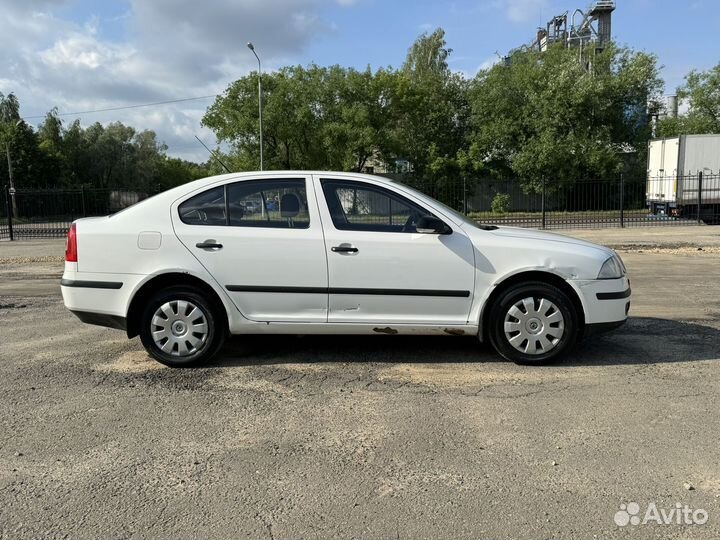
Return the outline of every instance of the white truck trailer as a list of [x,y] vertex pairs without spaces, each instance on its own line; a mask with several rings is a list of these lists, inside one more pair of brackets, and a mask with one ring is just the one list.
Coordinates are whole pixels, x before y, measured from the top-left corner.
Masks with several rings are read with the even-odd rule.
[[653,214],[662,214],[680,217],[698,217],[698,188],[700,184],[700,173],[702,173],[702,185],[700,203],[700,216],[717,217],[720,200],[720,135],[682,135],[677,137],[658,139],[649,141],[646,197],[648,206]]

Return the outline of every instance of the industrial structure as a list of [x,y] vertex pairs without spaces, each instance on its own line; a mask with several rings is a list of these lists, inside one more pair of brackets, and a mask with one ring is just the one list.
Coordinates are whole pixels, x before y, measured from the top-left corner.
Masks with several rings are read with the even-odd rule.
[[[614,0],[597,0],[585,11],[576,8],[571,14],[567,11],[550,19],[544,28],[538,28],[535,39],[525,45],[512,50],[504,58],[505,63],[511,62],[514,53],[527,50],[546,51],[552,44],[559,44],[567,48],[577,48],[581,59],[586,57],[590,51],[594,53],[603,50],[612,39],[612,14],[616,7]],[[590,63],[589,58],[585,62]]]

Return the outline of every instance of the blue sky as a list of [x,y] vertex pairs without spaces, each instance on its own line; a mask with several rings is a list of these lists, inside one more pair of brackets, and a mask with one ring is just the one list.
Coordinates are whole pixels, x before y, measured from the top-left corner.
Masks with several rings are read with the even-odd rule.
[[[17,93],[25,116],[41,115],[55,105],[62,113],[206,95],[222,91],[230,81],[254,68],[254,58],[244,44],[253,40],[267,70],[291,63],[339,64],[354,67],[400,65],[410,44],[421,33],[442,26],[452,50],[451,68],[470,76],[505,52],[532,39],[536,29],[554,15],[588,6],[586,1],[557,0],[393,1],[367,0],[123,0],[0,0],[5,20],[0,39],[0,91]],[[621,44],[657,54],[670,94],[690,69],[707,69],[720,62],[716,36],[720,35],[720,2],[716,0],[618,0],[613,19],[613,37]],[[141,128],[154,129],[169,146],[169,154],[197,160],[206,160],[206,152],[193,141],[195,133],[212,144],[212,133],[200,127],[199,120],[211,99],[192,102],[80,116],[82,124],[119,120]]]

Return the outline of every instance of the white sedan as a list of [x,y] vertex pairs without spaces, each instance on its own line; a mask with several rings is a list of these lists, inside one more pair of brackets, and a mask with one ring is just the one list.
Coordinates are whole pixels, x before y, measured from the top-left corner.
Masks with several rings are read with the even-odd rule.
[[229,334],[410,334],[471,335],[488,342],[505,358],[523,364],[540,364],[571,350],[585,333],[617,327],[628,318],[630,287],[623,262],[613,250],[573,238],[525,229],[480,225],[429,197],[400,183],[369,175],[330,172],[278,171],[221,175],[181,185],[108,217],[78,219],[70,228],[61,288],[65,306],[84,322],[126,330],[129,338],[138,335],[150,355],[169,366],[188,366],[217,354]]

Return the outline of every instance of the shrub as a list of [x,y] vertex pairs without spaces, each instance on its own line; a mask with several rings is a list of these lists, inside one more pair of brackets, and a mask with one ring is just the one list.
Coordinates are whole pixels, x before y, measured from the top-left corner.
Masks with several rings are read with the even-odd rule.
[[511,199],[509,194],[497,193],[493,199],[491,203],[491,209],[493,213],[501,214],[506,213],[510,211],[511,203]]

